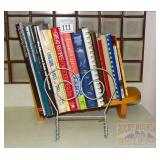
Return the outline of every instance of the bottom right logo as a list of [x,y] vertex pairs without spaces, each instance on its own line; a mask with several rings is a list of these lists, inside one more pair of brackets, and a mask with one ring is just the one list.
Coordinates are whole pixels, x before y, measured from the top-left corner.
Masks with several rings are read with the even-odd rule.
[[117,130],[117,134],[118,144],[123,145],[136,145],[151,144],[155,144],[156,140],[156,131],[155,127],[156,128],[154,123],[126,123],[122,124],[118,124]]

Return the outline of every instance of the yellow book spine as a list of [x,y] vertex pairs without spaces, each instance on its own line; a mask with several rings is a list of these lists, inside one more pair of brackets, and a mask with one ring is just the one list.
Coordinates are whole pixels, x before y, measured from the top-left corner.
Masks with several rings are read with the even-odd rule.
[[[55,70],[57,69],[57,67],[56,63],[57,63],[55,58],[53,58],[53,53],[52,46],[50,42],[49,36],[48,35],[48,31],[50,30],[46,29],[44,30],[40,30],[40,39],[43,51],[43,52],[45,59],[48,70],[49,74],[50,73]],[[59,98],[57,94],[61,95],[62,97],[63,95],[63,84],[59,85],[59,87],[57,86],[61,80],[60,76],[59,75],[60,71],[58,71],[54,72],[54,73],[50,75],[50,78],[52,86],[53,92],[54,90],[55,102],[53,102],[57,105],[59,113],[63,113],[67,111],[67,109],[66,105],[68,101],[65,101]]]
[[117,53],[120,66],[121,74],[124,88],[125,97],[128,97],[128,93],[127,86],[124,73],[123,65],[121,55],[119,42],[116,40]]
[[[52,58],[54,61],[56,68],[60,68],[59,65],[56,53],[55,48],[53,43],[52,34],[50,30],[47,31],[47,32],[51,48]],[[61,83],[60,88],[61,97],[64,97],[62,98],[67,99],[66,93],[64,85],[64,83]],[[63,105],[64,105],[67,111],[70,111],[70,109],[68,101],[64,100],[66,101],[63,101]],[[58,76],[59,82],[62,82],[63,81],[62,77],[61,72],[60,70],[57,70],[57,74]]]

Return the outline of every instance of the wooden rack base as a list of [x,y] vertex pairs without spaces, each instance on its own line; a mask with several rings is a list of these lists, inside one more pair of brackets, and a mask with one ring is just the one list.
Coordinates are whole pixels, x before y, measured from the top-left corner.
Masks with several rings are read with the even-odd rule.
[[120,118],[125,118],[127,113],[127,104],[130,104],[135,103],[139,101],[140,101],[141,97],[141,94],[139,90],[135,87],[130,87],[126,88],[128,89],[128,97],[123,99],[122,101],[114,100],[113,99],[110,105],[111,106],[115,106],[117,107]]
[[[128,90],[128,97],[123,99],[122,101],[116,100],[112,100],[111,104],[110,105],[110,106],[114,106],[117,107],[117,110],[120,118],[125,118],[127,113],[127,104],[130,104],[135,103],[139,101],[140,101],[141,97],[141,94],[139,90],[135,87],[129,87],[127,88]],[[38,111],[36,108],[36,116],[38,120],[42,121],[45,119],[41,117],[40,116],[38,113]]]

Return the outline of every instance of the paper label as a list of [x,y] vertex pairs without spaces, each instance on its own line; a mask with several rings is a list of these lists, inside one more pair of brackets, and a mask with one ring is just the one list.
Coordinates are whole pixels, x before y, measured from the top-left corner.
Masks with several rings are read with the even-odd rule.
[[60,25],[60,28],[63,33],[69,33],[74,32],[74,29],[73,24],[62,24],[64,25]]

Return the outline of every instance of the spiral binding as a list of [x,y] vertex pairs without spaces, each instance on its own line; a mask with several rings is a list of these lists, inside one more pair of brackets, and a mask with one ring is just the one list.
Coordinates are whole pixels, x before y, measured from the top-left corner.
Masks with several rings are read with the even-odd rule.
[[[87,98],[91,100],[95,100],[100,99],[103,95],[105,91],[105,87],[103,83],[99,80],[97,80],[97,79],[90,82],[89,85],[92,83],[98,82],[99,83],[102,85],[102,93],[99,97],[95,98],[88,97],[84,92],[82,87],[83,81],[85,77],[89,72],[97,70],[98,71],[102,71],[109,75],[112,79],[114,83],[115,86],[115,82],[114,79],[110,73],[104,69],[100,68],[94,68],[96,69],[91,69],[85,73],[86,74],[82,77],[81,81],[78,81],[79,83],[79,87],[78,94],[75,94],[77,95],[69,99],[65,99],[62,97],[57,93],[55,93],[59,98],[65,101],[67,100],[71,100],[77,98],[77,96],[78,96],[80,92]],[[61,118],[64,116],[60,116],[59,113],[59,112],[56,106],[50,97],[50,96],[47,91],[46,86],[46,82],[49,77],[55,72],[59,70],[66,70],[72,73],[77,79],[78,80],[78,78],[76,74],[70,69],[64,68],[58,68],[49,73],[48,74],[45,79],[44,82],[44,88],[47,95],[56,112],[56,142],[60,137],[60,132],[59,121],[59,117]],[[106,105],[104,112],[104,116],[103,114],[104,120],[104,137],[107,138],[108,136],[108,129],[107,114],[106,114],[108,110],[108,108],[111,102],[116,91],[115,89],[113,93],[111,96],[111,97]],[[68,84],[72,85],[70,81],[65,80],[61,82],[59,82],[57,86],[61,85],[61,83],[70,83]],[[71,115],[70,117],[72,117]]]
[[82,33],[84,36],[84,41],[86,45],[87,43],[86,48],[87,54],[90,66],[90,67],[92,78],[93,79],[95,83],[93,83],[93,84],[95,91],[95,95],[96,93],[98,107],[102,106],[103,104],[104,106],[104,99],[102,94],[102,96],[98,96],[101,95],[102,91],[102,90],[99,84],[97,83],[96,84],[96,80],[98,82],[100,82],[99,79],[98,72],[96,68],[97,68],[96,66],[96,62],[95,58],[94,53],[92,42],[89,30],[87,29],[89,28],[84,28],[82,29]]

